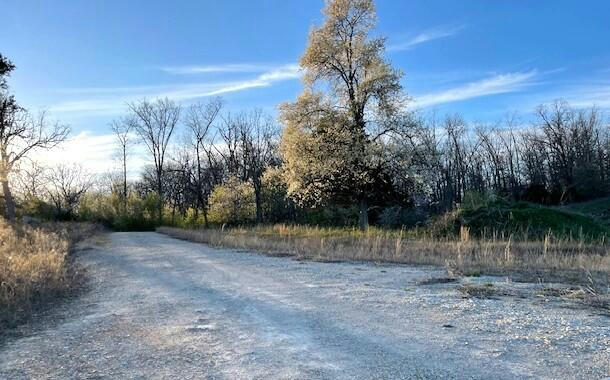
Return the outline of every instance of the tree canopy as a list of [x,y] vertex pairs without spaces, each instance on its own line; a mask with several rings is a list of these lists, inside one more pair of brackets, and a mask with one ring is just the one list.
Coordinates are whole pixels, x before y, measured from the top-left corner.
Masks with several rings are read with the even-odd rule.
[[294,103],[281,105],[281,119],[285,127],[282,143],[282,155],[285,163],[289,194],[302,202],[324,203],[329,200],[345,200],[358,203],[360,207],[360,228],[367,228],[369,203],[377,198],[377,189],[384,186],[384,163],[378,152],[386,135],[396,131],[403,125],[405,116],[405,100],[400,83],[401,72],[392,68],[383,56],[385,45],[384,39],[369,36],[376,23],[376,14],[372,0],[334,0],[328,2],[323,11],[325,18],[324,23],[310,32],[308,45],[300,62],[304,75],[305,90]]

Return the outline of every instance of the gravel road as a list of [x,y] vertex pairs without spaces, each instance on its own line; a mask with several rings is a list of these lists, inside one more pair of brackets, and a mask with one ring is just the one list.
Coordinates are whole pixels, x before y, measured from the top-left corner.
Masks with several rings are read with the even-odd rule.
[[[497,299],[464,298],[454,284],[418,285],[419,280],[443,275],[440,269],[391,265],[310,262],[213,248],[152,233],[112,233],[105,245],[81,252],[77,259],[87,268],[91,281],[90,290],[76,299],[62,304],[31,333],[5,342],[0,349],[0,379],[202,379],[393,379],[471,379],[555,378],[560,379],[596,379],[610,376],[610,318],[573,305],[539,298],[501,297]],[[505,281],[497,278],[477,279],[471,281]],[[514,287],[537,286],[506,283]]]

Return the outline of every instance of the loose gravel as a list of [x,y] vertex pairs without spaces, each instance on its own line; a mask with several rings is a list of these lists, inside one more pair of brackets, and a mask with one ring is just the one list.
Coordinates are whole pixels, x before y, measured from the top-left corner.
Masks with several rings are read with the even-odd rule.
[[457,289],[468,281],[517,290],[505,294],[534,294],[538,285],[509,283],[500,278],[480,278],[438,283],[429,279],[446,277],[441,269],[364,263],[319,263],[220,249],[174,239],[155,233],[112,233],[106,245],[81,252],[77,260],[89,270],[90,290],[71,302],[64,303],[29,334],[6,341],[0,348],[0,379],[438,379],[513,379],[517,378],[596,379],[610,376],[610,317],[555,298],[533,296],[467,297]]

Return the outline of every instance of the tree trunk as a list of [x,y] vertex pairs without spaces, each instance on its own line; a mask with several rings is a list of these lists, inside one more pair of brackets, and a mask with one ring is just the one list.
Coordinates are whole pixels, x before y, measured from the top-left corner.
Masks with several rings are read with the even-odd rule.
[[2,184],[5,206],[5,216],[7,220],[12,221],[15,219],[15,207],[14,200],[11,193],[9,185],[8,180],[4,175],[1,182]]
[[365,231],[367,230],[369,225],[368,214],[368,203],[366,199],[362,198],[359,203],[359,227],[361,231]]
[[124,207],[123,212],[126,213],[127,211],[127,188],[126,157],[126,147],[127,146],[123,145],[123,205]]
[[204,226],[207,230],[209,227],[208,216],[208,212],[207,207],[204,207],[203,210],[204,222]]
[[260,225],[263,221],[262,204],[262,188],[261,190],[262,185],[260,181],[253,181],[254,185],[255,195],[256,217],[256,223]]
[[162,222],[162,218],[164,203],[163,195],[162,190],[162,171],[158,169],[157,174],[157,190],[159,199],[158,202],[159,202],[158,209],[158,222],[160,223]]
[[197,169],[197,183],[196,187],[197,195],[197,206],[195,210],[196,220],[198,219],[198,212],[200,207],[203,210],[205,222],[205,226],[207,229],[207,213],[205,209],[204,201],[203,197],[202,182],[201,163],[199,147],[199,143],[198,141],[196,147]]

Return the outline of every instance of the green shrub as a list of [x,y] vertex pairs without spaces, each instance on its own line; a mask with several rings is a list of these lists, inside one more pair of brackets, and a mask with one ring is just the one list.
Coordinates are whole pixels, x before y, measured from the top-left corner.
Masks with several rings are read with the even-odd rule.
[[78,220],[100,223],[117,231],[150,231],[155,229],[159,224],[157,216],[157,209],[160,201],[158,196],[153,193],[148,194],[142,197],[135,193],[129,194],[126,203],[118,194],[89,193],[81,200],[78,211]]
[[25,200],[19,204],[19,210],[21,215],[33,216],[40,219],[47,220],[52,220],[55,215],[55,211],[54,207],[50,204],[41,199],[37,198],[30,198]]
[[359,210],[357,206],[349,207],[343,207],[332,205],[327,205],[326,207],[322,207],[306,211],[306,219],[308,224],[322,226],[337,226],[341,227],[352,226],[357,226],[359,215]]
[[283,171],[278,168],[268,168],[265,172],[262,179],[263,189],[263,218],[266,223],[274,223],[281,222],[293,219],[296,212],[296,208],[294,203],[287,195],[287,185],[283,177]]
[[605,197],[607,198],[602,198],[591,201],[571,204],[565,207],[568,211],[572,211],[577,213],[584,214],[592,216],[608,226],[610,226],[610,197]]
[[447,213],[434,221],[430,226],[431,231],[438,235],[455,235],[459,234],[461,226],[468,227],[471,234],[475,236],[514,235],[518,239],[539,239],[550,233],[558,237],[569,237],[588,240],[604,238],[610,235],[609,227],[589,216],[568,211],[563,209],[543,206],[526,202],[513,202],[493,195],[487,196],[475,193],[466,195],[459,208]]
[[223,224],[231,224],[250,223],[255,220],[255,199],[253,187],[249,183],[240,181],[239,179],[232,177],[223,184],[215,187],[210,197],[210,203],[209,218],[212,223]]
[[400,228],[404,227],[411,228],[425,221],[425,215],[422,213],[418,213],[414,207],[409,208],[398,206],[393,206],[391,207],[387,207],[382,210],[378,217],[378,222],[380,226],[387,228]]

